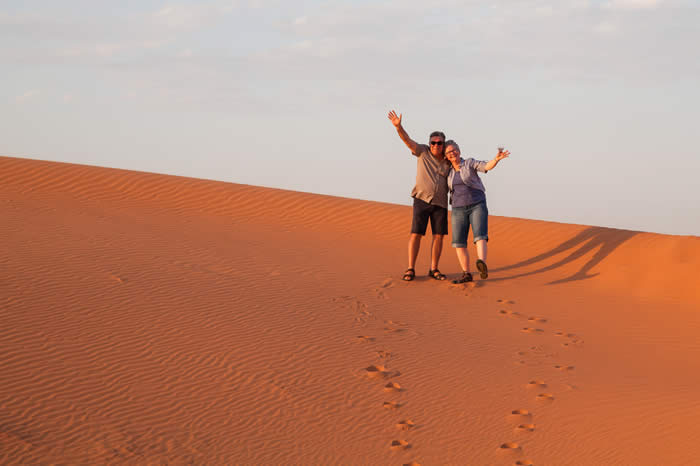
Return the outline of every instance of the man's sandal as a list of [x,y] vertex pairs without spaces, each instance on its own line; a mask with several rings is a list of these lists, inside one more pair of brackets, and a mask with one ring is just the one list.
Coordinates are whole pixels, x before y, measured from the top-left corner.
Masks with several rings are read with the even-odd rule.
[[408,268],[405,272],[403,276],[403,280],[406,281],[412,281],[415,277],[415,270],[412,268]]
[[483,260],[479,259],[476,262],[476,266],[480,273],[480,278],[485,280],[488,276],[488,268],[486,264]]
[[432,269],[428,271],[428,276],[436,280],[445,280],[446,276],[439,271],[439,269]]
[[470,282],[474,281],[473,280],[471,273],[467,272],[463,272],[461,278],[453,280],[452,283],[455,284],[460,284]]

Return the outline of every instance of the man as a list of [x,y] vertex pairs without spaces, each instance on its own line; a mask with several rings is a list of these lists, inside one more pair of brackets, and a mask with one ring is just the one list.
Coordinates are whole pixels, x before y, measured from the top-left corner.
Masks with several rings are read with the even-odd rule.
[[431,265],[428,275],[437,280],[445,280],[446,276],[439,271],[438,265],[442,250],[443,240],[447,232],[447,186],[446,177],[449,172],[450,166],[444,156],[444,149],[445,137],[444,133],[437,131],[430,134],[429,145],[419,144],[411,139],[402,126],[402,114],[397,115],[392,109],[387,116],[395,127],[399,136],[417,159],[417,165],[416,184],[412,191],[411,195],[414,199],[413,204],[413,216],[411,232],[408,244],[408,267],[402,279],[409,282],[415,278],[415,264],[419,251],[421,239],[426,233],[428,221],[430,221],[432,235],[431,254]]

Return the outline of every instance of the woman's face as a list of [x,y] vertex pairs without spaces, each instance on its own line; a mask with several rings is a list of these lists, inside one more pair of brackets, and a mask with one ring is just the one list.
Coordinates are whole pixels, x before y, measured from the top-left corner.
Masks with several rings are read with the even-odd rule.
[[445,149],[445,155],[450,162],[453,163],[459,161],[460,157],[460,151],[458,146],[454,145],[448,145]]

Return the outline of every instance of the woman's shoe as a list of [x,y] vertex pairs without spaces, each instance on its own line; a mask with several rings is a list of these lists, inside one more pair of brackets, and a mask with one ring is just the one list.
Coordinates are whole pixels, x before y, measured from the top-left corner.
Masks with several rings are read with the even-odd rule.
[[470,282],[474,281],[473,280],[471,273],[467,272],[463,272],[462,277],[458,279],[453,280],[452,283],[455,284],[460,284]]
[[480,273],[480,278],[485,280],[488,276],[488,268],[486,264],[483,260],[479,259],[476,262],[476,266]]

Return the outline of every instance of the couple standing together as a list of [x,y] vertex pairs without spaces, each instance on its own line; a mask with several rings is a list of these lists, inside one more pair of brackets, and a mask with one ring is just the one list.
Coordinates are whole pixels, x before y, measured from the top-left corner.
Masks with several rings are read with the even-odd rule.
[[428,275],[437,280],[445,280],[446,276],[439,271],[438,265],[442,250],[443,237],[448,233],[447,221],[448,191],[452,208],[452,243],[463,271],[461,277],[452,282],[456,284],[472,281],[467,243],[468,233],[471,225],[478,258],[475,264],[482,280],[488,277],[488,268],[486,264],[488,233],[488,210],[486,204],[485,188],[479,177],[477,172],[485,173],[494,168],[500,160],[508,157],[510,153],[500,148],[495,158],[489,161],[480,161],[472,158],[462,159],[459,147],[455,141],[451,140],[446,141],[444,133],[439,131],[432,132],[429,137],[429,145],[418,144],[409,137],[402,125],[402,115],[392,110],[387,116],[395,127],[399,136],[417,159],[416,184],[411,194],[414,199],[412,227],[408,245],[408,267],[402,279],[409,282],[415,278],[415,264],[419,251],[421,239],[425,235],[429,220],[432,232],[431,263]]

